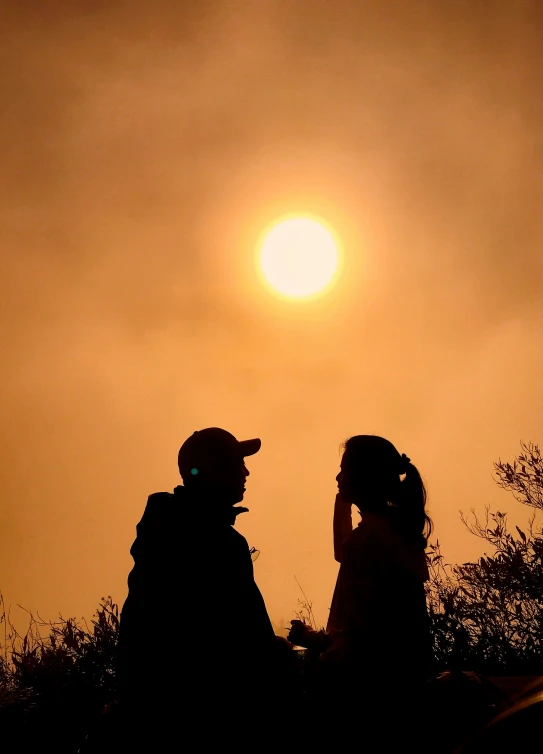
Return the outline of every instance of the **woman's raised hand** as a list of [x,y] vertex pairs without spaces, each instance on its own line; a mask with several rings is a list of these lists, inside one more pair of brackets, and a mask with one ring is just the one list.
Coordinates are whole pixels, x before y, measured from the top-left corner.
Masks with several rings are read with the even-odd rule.
[[329,646],[329,636],[323,631],[315,631],[313,628],[299,620],[291,620],[291,629],[287,638],[292,644],[306,648],[312,651],[320,653]]
[[287,638],[294,645],[310,648],[311,640],[311,635],[316,633],[311,627],[299,620],[291,620],[291,628]]

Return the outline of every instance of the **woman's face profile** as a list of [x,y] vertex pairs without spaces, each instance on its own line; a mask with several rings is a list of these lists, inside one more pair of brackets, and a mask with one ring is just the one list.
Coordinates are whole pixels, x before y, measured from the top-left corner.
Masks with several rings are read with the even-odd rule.
[[383,488],[376,473],[375,465],[368,457],[349,458],[347,450],[345,451],[341,460],[340,471],[336,478],[338,485],[338,491],[343,501],[361,507],[366,499],[373,499],[383,495]]
[[343,455],[340,466],[340,471],[336,477],[336,480],[338,484],[338,491],[341,498],[346,502],[353,502],[352,495],[352,491],[350,487],[348,469],[346,455],[346,451]]

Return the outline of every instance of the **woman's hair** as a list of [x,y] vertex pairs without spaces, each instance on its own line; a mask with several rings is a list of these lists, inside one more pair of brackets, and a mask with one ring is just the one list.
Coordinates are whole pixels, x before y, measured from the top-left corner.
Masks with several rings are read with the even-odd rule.
[[347,440],[344,445],[343,467],[348,479],[349,486],[355,498],[359,496],[365,511],[389,515],[395,526],[407,538],[418,543],[425,548],[432,529],[432,522],[426,510],[427,493],[419,471],[405,454],[401,455],[391,442],[381,437],[373,435],[356,435]]

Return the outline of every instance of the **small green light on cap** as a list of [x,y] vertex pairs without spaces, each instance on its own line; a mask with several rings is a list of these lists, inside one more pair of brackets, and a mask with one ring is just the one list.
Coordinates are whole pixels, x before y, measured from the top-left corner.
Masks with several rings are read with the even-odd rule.
[[198,469],[196,468],[192,468],[191,471],[191,475],[196,476],[198,473]]

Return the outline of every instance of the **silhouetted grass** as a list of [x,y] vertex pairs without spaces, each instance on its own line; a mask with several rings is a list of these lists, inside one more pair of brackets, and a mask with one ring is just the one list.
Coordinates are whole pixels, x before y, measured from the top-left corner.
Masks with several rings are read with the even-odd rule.
[[45,621],[30,614],[27,632],[22,637],[15,629],[0,597],[0,621],[4,628],[4,641],[0,663],[0,729],[16,734],[17,751],[46,750],[54,743],[55,752],[76,752],[86,731],[107,702],[114,697],[114,658],[119,624],[118,609],[110,597],[103,598],[90,627],[86,623],[60,617],[57,622]]

